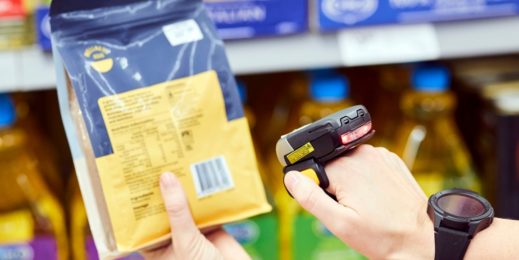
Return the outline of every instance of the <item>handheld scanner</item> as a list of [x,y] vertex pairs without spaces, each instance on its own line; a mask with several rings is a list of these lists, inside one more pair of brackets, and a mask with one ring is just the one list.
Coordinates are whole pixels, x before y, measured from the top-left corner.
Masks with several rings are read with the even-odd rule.
[[371,116],[365,107],[361,105],[357,105],[340,111],[314,122],[297,129],[290,133],[282,136],[278,141],[276,147],[276,151],[278,159],[284,168],[284,173],[294,170],[299,171],[313,180],[322,188],[325,189],[330,185],[324,167],[327,162],[336,158],[345,152],[370,139],[375,132],[372,128]]

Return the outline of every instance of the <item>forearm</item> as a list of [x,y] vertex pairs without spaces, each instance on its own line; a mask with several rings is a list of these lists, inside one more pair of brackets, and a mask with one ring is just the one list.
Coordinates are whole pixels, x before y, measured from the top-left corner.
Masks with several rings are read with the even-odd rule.
[[516,259],[519,255],[519,221],[496,218],[494,218],[493,223],[486,229],[478,233],[474,238],[470,244],[465,257],[466,260],[479,259]]

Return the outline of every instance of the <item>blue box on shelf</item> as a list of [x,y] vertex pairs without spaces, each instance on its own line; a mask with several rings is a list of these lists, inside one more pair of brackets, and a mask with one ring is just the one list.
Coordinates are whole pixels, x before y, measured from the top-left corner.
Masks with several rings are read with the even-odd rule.
[[50,35],[51,31],[50,29],[49,6],[44,5],[38,7],[35,12],[35,15],[37,39],[38,44],[43,51],[50,52],[52,48],[51,43]]
[[212,19],[216,25],[220,36],[224,39],[243,39],[270,36],[286,35],[300,33],[308,31],[308,0],[244,0],[222,1],[214,0],[206,2],[206,6]]
[[519,13],[519,0],[465,0],[461,1],[445,0],[317,0],[318,24],[321,31],[328,31],[351,27],[370,25],[412,23],[435,22],[474,19],[515,15]]

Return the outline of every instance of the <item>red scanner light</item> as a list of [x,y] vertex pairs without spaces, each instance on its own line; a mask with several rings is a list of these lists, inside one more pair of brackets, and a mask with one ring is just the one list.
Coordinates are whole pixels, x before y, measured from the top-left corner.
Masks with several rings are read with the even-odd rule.
[[370,122],[352,131],[341,135],[341,140],[344,145],[345,145],[357,140],[365,135],[371,131],[372,127],[372,123]]

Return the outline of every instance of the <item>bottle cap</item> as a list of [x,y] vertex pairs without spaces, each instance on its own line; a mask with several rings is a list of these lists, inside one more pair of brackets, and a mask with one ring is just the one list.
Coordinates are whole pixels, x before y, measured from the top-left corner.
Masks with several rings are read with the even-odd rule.
[[247,90],[243,82],[239,81],[237,83],[238,90],[240,97],[241,100],[243,104],[247,103]]
[[314,100],[322,102],[335,102],[343,100],[349,97],[349,84],[348,80],[345,76],[341,75],[327,75],[329,76],[318,77],[314,77],[311,79],[310,86],[311,96]]
[[0,94],[0,128],[4,128],[9,127],[13,125],[16,119],[15,107],[9,95],[5,94]]
[[316,69],[308,70],[307,72],[310,77],[321,77],[334,76],[338,75],[337,70],[332,68],[324,68],[320,69]]
[[426,66],[417,68],[413,71],[412,80],[413,88],[418,91],[429,92],[442,92],[448,90],[450,83],[450,74],[447,68],[443,66]]

